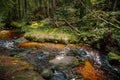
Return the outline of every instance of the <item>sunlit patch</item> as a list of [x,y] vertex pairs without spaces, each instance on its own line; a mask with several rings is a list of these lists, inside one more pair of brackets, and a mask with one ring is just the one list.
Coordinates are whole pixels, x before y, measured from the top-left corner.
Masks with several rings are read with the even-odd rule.
[[33,25],[29,26],[33,28],[38,28],[38,23],[35,22],[31,24]]
[[60,56],[56,56],[56,59],[59,60],[63,59],[65,57],[61,55]]

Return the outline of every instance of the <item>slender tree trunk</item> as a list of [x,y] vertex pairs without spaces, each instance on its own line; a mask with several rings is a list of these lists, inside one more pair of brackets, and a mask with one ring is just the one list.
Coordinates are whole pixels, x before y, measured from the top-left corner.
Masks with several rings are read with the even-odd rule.
[[50,0],[48,0],[47,3],[47,17],[50,17]]
[[113,8],[113,11],[117,10],[116,9],[117,4],[118,0],[115,0]]
[[24,9],[26,15],[27,12],[27,0],[24,0],[24,2],[25,8]]
[[20,5],[20,0],[18,0],[18,14],[19,14],[18,18],[21,18],[21,11],[20,8],[21,10]]
[[51,0],[51,7],[52,5],[51,13],[51,17],[54,25],[55,21],[55,16],[54,18],[55,14],[55,0]]
[[21,0],[21,15],[23,19],[24,16],[24,0]]

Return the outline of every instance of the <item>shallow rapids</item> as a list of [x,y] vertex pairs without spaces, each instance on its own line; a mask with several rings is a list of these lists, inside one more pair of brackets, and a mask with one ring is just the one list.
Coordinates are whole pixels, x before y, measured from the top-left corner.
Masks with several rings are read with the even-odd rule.
[[36,71],[40,73],[40,75],[42,75],[45,80],[82,80],[86,79],[95,80],[119,80],[120,78],[120,73],[119,69],[115,68],[109,64],[109,62],[106,56],[100,52],[94,49],[89,46],[84,44],[85,45],[77,44],[78,45],[72,44],[67,44],[69,45],[50,43],[44,43],[30,42],[25,39],[22,37],[20,38],[19,38],[8,40],[0,40],[0,56],[4,55],[7,56],[11,56],[13,57],[22,59],[33,65]]

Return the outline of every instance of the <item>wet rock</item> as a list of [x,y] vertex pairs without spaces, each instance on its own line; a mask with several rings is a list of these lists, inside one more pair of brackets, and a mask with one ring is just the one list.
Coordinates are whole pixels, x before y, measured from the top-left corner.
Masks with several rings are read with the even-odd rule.
[[29,41],[27,40],[23,37],[21,37],[15,40],[17,44],[18,43],[23,43]]
[[42,73],[41,72],[42,77],[46,78],[44,79],[49,79],[53,77],[54,76],[54,72],[53,74],[52,70],[48,69],[44,69]]
[[33,67],[31,66],[26,62],[18,59],[12,58],[13,57],[0,56],[0,80],[44,80],[38,73],[34,71]]
[[79,63],[78,59],[72,56],[67,56],[63,55],[65,56],[61,55],[59,56],[57,56],[53,59],[49,61],[49,62],[53,64],[56,69],[61,70],[67,69],[73,67],[77,66]]
[[31,47],[33,48],[25,48],[25,51],[22,52],[15,56],[14,57],[20,58],[28,62],[32,65],[33,65],[36,71],[40,73],[43,72],[44,69],[50,69],[51,67],[51,63],[50,65],[49,61],[51,57],[51,54],[53,54],[48,51],[43,50],[35,48],[36,47]]

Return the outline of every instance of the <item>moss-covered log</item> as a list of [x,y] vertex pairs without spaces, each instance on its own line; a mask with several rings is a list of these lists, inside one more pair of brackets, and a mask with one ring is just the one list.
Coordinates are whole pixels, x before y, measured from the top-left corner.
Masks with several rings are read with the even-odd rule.
[[42,42],[47,42],[62,43],[67,43],[65,44],[70,43],[78,43],[79,41],[79,36],[75,34],[75,33],[71,31],[72,30],[67,27],[63,27],[55,28],[51,26],[45,26],[43,23],[43,25],[38,23],[34,23],[34,24],[27,26],[26,25],[27,29],[24,28],[25,32],[25,33],[24,37],[29,40],[33,41]]

